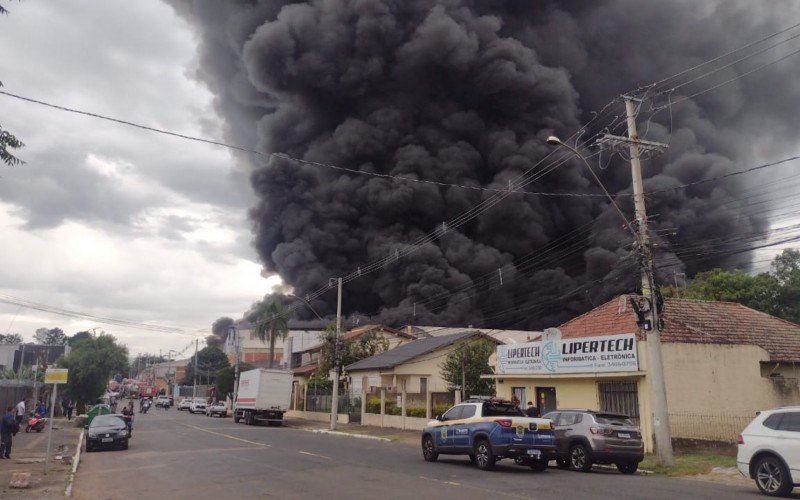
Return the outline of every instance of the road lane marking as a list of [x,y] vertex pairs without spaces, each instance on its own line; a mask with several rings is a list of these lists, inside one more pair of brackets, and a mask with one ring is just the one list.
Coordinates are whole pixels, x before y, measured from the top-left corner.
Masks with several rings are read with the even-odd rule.
[[300,454],[302,454],[317,457],[326,459],[330,460],[332,458],[327,456],[317,454],[315,453],[304,451],[299,451]]
[[217,435],[242,442],[256,445],[266,447],[271,447],[271,445],[257,442],[244,439],[226,434],[195,426],[187,424],[182,424],[182,425],[204,432]]

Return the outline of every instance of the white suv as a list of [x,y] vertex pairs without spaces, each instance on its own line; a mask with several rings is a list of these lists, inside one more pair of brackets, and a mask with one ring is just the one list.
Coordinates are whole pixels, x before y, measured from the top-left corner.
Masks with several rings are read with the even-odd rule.
[[201,398],[195,398],[192,402],[189,409],[190,413],[205,413],[206,409],[206,401]]
[[771,496],[788,496],[796,484],[800,483],[800,406],[794,407],[783,407],[760,412],[752,422],[743,430],[738,439],[737,467],[742,474],[755,480],[757,486],[762,493]]

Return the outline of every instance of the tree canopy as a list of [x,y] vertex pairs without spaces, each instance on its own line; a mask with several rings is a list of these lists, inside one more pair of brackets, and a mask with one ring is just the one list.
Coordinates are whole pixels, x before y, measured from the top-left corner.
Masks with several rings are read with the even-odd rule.
[[[342,367],[385,351],[389,348],[389,341],[373,331],[370,331],[354,339],[344,340],[340,340]],[[317,372],[319,377],[326,378],[334,366],[335,354],[335,327],[328,327],[320,339],[322,342],[322,348],[320,354],[319,368]]]
[[267,298],[266,296],[264,300],[255,304],[248,315],[248,321],[255,324],[254,333],[255,337],[265,343],[269,342],[269,366],[271,369],[274,365],[274,351],[276,341],[285,339],[289,331],[288,322],[290,315],[290,311],[286,310],[280,297]]
[[[209,383],[214,384],[217,372],[222,369],[231,366],[227,357],[219,348],[208,346],[197,352],[197,371],[199,376],[203,379],[208,378]],[[184,378],[181,382],[182,385],[193,385],[195,369],[193,359],[187,365]]]
[[16,333],[12,333],[8,334],[0,334],[0,345],[5,345],[22,344],[23,340],[20,334]]
[[[461,390],[464,397],[476,395],[494,395],[495,391],[494,379],[481,379],[480,375],[492,372],[488,359],[495,352],[497,344],[491,339],[482,337],[475,340],[468,340],[464,342],[445,358],[444,362],[440,365],[442,377],[447,382],[449,391]],[[462,365],[465,383],[462,389]]]
[[68,342],[68,336],[64,333],[62,329],[58,328],[46,329],[48,328],[38,328],[33,336],[36,343],[46,345],[66,345]]
[[[232,394],[234,389],[235,375],[235,366],[228,366],[217,371],[215,384],[217,389],[217,394],[220,399],[224,399],[228,394]],[[246,371],[251,370],[255,367],[247,363],[240,363],[239,366],[240,373]]]
[[680,294],[683,298],[737,302],[752,308],[800,324],[800,252],[793,249],[786,249],[772,261],[771,271],[754,275],[750,275],[741,270],[727,271],[717,268],[696,274],[685,291]]
[[[0,124],[0,161],[9,166],[19,165],[24,163],[21,159],[15,156],[10,150],[23,148],[25,144],[7,130]],[[0,3],[0,14],[8,14],[9,11]],[[4,85],[0,82],[0,88]]]
[[59,360],[58,365],[69,370],[68,381],[65,388],[66,395],[80,402],[90,403],[102,395],[110,378],[117,373],[128,373],[128,351],[126,347],[117,343],[116,338],[110,335],[102,334],[97,336],[91,335],[78,341],[73,344],[69,355]]

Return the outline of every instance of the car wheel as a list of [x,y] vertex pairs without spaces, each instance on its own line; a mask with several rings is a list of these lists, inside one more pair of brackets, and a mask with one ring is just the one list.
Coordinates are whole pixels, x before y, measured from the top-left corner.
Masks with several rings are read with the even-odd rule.
[[561,458],[557,458],[556,461],[558,468],[563,469],[568,469],[570,466],[569,461],[565,459]]
[[495,467],[496,461],[491,445],[488,440],[482,438],[477,440],[474,447],[474,452],[476,460],[476,465],[479,469],[487,471],[491,470]]
[[422,445],[422,450],[424,459],[429,462],[433,462],[437,460],[439,455],[435,450],[434,442],[433,441],[432,436],[428,435],[423,438]]
[[773,456],[762,457],[757,463],[755,470],[755,479],[757,486],[762,493],[769,496],[788,496],[793,487],[789,474],[786,468],[780,460]]
[[86,443],[85,451],[88,453],[93,451],[94,450],[93,446],[92,446],[88,443]]
[[129,441],[127,439],[123,442],[122,447],[123,450],[128,450],[129,448]]
[[633,474],[637,471],[638,467],[638,462],[624,462],[622,463],[617,463],[616,466],[619,472],[623,474]]
[[536,472],[542,472],[547,470],[549,461],[546,459],[536,459],[538,460],[533,460],[529,467]]
[[468,454],[470,462],[474,465],[475,463],[476,465],[476,458],[474,453],[469,453],[471,454]]
[[240,418],[234,415],[234,418],[232,419],[235,421],[233,422],[238,424],[240,420]]
[[570,466],[575,470],[583,472],[587,472],[591,470],[592,465],[588,449],[582,444],[575,444],[569,449]]

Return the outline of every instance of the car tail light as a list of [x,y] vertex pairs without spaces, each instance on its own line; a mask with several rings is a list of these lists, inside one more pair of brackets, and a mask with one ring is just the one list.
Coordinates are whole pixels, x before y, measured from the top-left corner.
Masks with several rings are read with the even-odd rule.
[[590,427],[590,430],[592,434],[601,435],[610,435],[614,434],[612,429],[595,427]]
[[497,421],[500,426],[506,428],[511,428],[512,426],[512,420],[510,419],[499,419]]
[[742,445],[744,444],[743,436],[740,433],[737,438],[737,444]]

